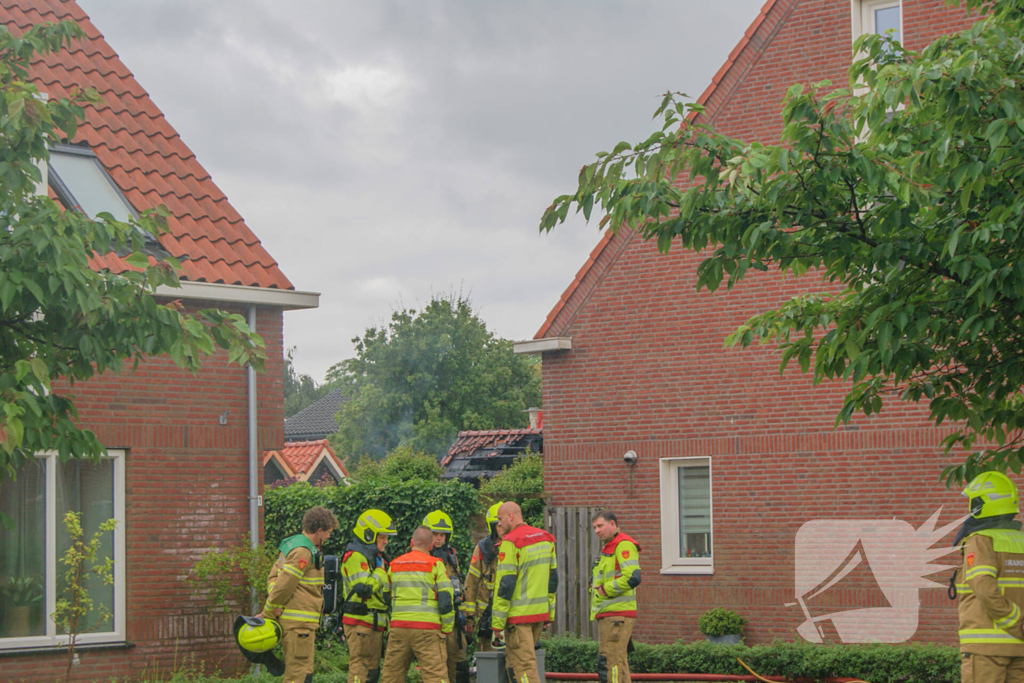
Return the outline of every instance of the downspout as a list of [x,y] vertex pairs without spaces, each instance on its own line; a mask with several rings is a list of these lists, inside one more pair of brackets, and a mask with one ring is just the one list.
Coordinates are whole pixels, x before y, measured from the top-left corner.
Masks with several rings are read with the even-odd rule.
[[[247,365],[248,389],[248,434],[249,456],[249,497],[250,535],[251,547],[256,548],[259,543],[259,527],[258,522],[259,508],[261,501],[258,495],[258,450],[257,379],[255,370],[251,363]],[[256,305],[249,305],[247,312],[247,323],[250,331],[256,332]]]

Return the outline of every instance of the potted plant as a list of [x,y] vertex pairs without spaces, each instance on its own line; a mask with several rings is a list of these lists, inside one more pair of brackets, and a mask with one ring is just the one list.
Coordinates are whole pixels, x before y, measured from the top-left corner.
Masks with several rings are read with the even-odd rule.
[[0,587],[0,592],[3,596],[3,601],[5,605],[4,616],[4,629],[7,637],[14,637],[30,635],[30,613],[33,606],[41,602],[43,595],[43,587],[41,581],[35,576],[11,576]]
[[743,629],[747,623],[746,619],[734,611],[724,608],[713,608],[704,613],[699,619],[698,624],[700,630],[705,636],[707,641],[714,644],[737,644],[741,642]]

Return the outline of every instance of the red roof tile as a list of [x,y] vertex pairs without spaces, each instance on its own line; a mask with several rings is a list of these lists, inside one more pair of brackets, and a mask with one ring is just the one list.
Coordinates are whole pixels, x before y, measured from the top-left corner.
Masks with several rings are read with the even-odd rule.
[[289,468],[297,475],[309,473],[316,464],[325,450],[346,478],[349,474],[340,460],[336,456],[327,439],[314,441],[288,442],[282,449],[274,451],[265,451],[264,456],[264,465],[276,454],[280,457]]
[[472,453],[479,449],[502,445],[525,436],[542,434],[543,430],[539,428],[528,428],[524,429],[487,430],[477,431],[463,431],[459,433],[457,439],[449,449],[448,454],[441,460],[441,465],[445,466],[454,457],[461,455]]
[[[88,36],[68,50],[33,61],[31,72],[35,85],[52,97],[63,97],[76,87],[94,86],[105,101],[99,106],[86,108],[85,120],[73,142],[87,144],[135,208],[140,211],[164,203],[173,214],[168,231],[158,239],[171,255],[185,256],[182,279],[284,289],[294,288],[193,154],[79,6],[72,0],[0,0],[0,19],[15,35],[39,23],[76,19]],[[93,259],[94,266],[121,272],[129,267],[114,254]]]

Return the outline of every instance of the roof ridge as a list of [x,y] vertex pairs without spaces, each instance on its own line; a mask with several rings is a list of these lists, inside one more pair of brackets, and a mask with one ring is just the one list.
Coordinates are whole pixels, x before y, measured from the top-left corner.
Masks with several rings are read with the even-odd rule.
[[[608,252],[610,260],[599,273],[595,267],[614,239],[623,230],[615,231],[608,229],[546,318],[534,338],[539,339],[549,334],[557,321],[561,318],[566,318],[565,323],[558,326],[556,336],[566,329],[573,321],[588,299],[590,294],[597,286],[596,282],[586,291],[580,290],[585,281],[597,277],[599,282],[602,277],[615,263],[636,234],[632,229],[629,235],[623,239],[624,243],[617,253]],[[720,85],[731,72],[773,9],[780,4],[780,0],[767,0],[764,4],[726,60],[712,79],[711,83],[697,100],[699,104],[706,104],[718,89]],[[572,300],[581,296],[585,297],[577,306],[567,308]],[[760,53],[764,51],[770,43],[766,41],[754,48]],[[713,118],[722,107],[718,106],[713,112],[704,111],[706,117]],[[691,112],[687,119],[692,121],[696,118],[697,112]]]

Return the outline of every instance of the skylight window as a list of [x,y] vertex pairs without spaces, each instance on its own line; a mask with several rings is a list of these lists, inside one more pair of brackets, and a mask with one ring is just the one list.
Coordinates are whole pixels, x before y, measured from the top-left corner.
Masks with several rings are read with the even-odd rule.
[[81,211],[94,220],[99,213],[108,212],[117,220],[127,222],[130,217],[138,217],[137,213],[124,196],[90,149],[68,145],[58,145],[50,150],[48,182],[65,208]]

